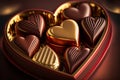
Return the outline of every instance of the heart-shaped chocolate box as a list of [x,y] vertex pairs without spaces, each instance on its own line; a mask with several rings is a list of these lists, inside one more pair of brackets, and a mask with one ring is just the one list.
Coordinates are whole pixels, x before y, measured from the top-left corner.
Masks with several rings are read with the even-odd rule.
[[[55,80],[84,80],[88,79],[97,67],[99,63],[103,60],[104,56],[105,56],[110,44],[112,34],[112,30],[110,21],[109,16],[104,8],[102,7],[98,4],[94,2],[88,2],[73,1],[62,4],[57,10],[56,10],[54,14],[52,12],[44,10],[27,10],[20,13],[16,15],[12,18],[10,20],[6,25],[4,32],[3,45],[3,50],[6,56],[9,60],[11,62],[20,69],[25,72],[33,76],[38,79],[41,78]],[[69,47],[75,47],[72,49],[81,48],[87,47],[90,51],[88,55],[81,61],[83,62],[77,61],[81,63],[82,64],[77,65],[77,68],[71,68],[74,69],[71,73],[67,72],[67,70],[65,70],[65,65],[70,63],[66,61],[70,61],[72,60],[68,60],[62,61],[62,64],[59,64],[63,67],[60,69],[53,69],[45,66],[45,65],[38,63],[34,60],[34,56],[32,56],[26,55],[27,52],[26,47],[22,48],[15,44],[15,41],[14,41],[18,35],[23,36],[24,38],[19,37],[16,42],[18,45],[18,41],[22,39],[22,42],[23,40],[26,45],[27,41],[31,43],[30,45],[32,46],[32,43],[34,41],[38,41],[36,42],[40,44],[41,47],[47,44],[52,48],[52,53],[58,53],[58,59],[60,59],[56,61],[57,64],[59,60],[61,60],[66,59],[65,55],[68,59],[75,59],[73,58],[75,57],[68,58],[70,56],[67,55],[72,55],[77,56],[68,51],[65,51],[67,45],[67,49]],[[69,20],[66,22],[70,22],[74,23],[74,25],[78,24],[79,30],[79,36],[77,39],[79,38],[78,42],[74,40],[70,39],[70,40],[65,39],[57,38],[52,35],[52,38],[51,35],[52,32],[48,34],[47,32],[51,27],[56,26],[60,26],[64,20]],[[29,26],[29,28],[33,26],[32,25],[36,26],[37,25],[33,23],[35,22],[30,22],[28,20],[33,20],[36,22],[39,22],[40,24],[44,23],[45,21],[44,29],[42,33],[40,31],[40,37],[38,33],[41,29],[37,32],[33,31],[34,32],[31,32],[32,30],[22,27],[18,27],[20,28],[16,29],[16,24],[24,20],[26,21],[25,26]],[[28,17],[32,15],[37,15],[35,14],[39,14],[45,19],[42,23],[41,17],[39,21],[39,17],[41,16],[37,16],[37,21],[36,19],[35,21],[33,16],[29,19]],[[72,13],[74,13],[78,16],[79,14],[85,16],[79,18],[74,15],[70,14],[73,11],[77,11]],[[90,33],[88,28],[86,27],[91,25],[95,27],[95,28],[90,29],[91,33]],[[94,29],[98,30],[98,34],[96,31],[95,33],[100,35],[97,35],[94,40],[94,38]],[[32,55],[36,54],[38,50],[32,50]],[[71,45],[71,41],[72,43],[76,42],[80,45],[72,44]],[[84,6],[85,7],[82,13],[80,13],[80,12]],[[36,28],[31,28],[31,29],[35,30],[39,30]],[[24,36],[28,35],[29,34],[32,36],[26,37]],[[74,29],[78,31],[76,27],[71,28]],[[103,28],[98,27],[102,24]],[[100,18],[98,17],[101,17],[105,19],[103,20]],[[34,35],[38,36],[37,37],[37,38],[33,36]],[[39,45],[35,45],[34,48],[37,46],[39,46]],[[27,47],[31,49],[32,48],[28,46]],[[77,53],[78,55],[77,51],[72,51]],[[104,20],[105,22],[106,25],[104,25]],[[84,14],[87,12],[86,16]],[[70,67],[67,65],[68,69]],[[82,54],[82,52],[78,51],[79,52]],[[80,56],[79,54],[80,58],[83,58]],[[29,40],[33,40],[32,41],[29,41]],[[80,4],[80,6],[77,5]],[[74,38],[74,37],[75,36],[71,37]],[[19,45],[21,45],[20,42]],[[60,52],[60,53],[57,52],[61,51]],[[75,16],[76,18],[73,17]],[[58,33],[57,36],[59,35]],[[63,34],[62,37],[64,36]],[[59,40],[58,42],[56,41]]]

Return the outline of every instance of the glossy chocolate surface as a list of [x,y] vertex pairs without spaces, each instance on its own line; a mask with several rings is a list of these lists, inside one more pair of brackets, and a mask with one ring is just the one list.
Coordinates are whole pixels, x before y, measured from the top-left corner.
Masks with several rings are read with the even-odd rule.
[[73,7],[66,8],[63,12],[63,16],[67,18],[73,19],[77,21],[82,19],[86,17],[89,17],[91,14],[91,9],[89,4],[87,3],[79,3]]
[[[107,33],[106,33],[108,26],[108,19],[104,10],[103,8],[98,5],[94,3],[80,2],[69,2],[62,5],[58,8],[54,14],[48,11],[42,10],[31,10],[25,11],[13,17],[9,22],[6,28],[5,37],[7,44],[15,50],[16,54],[24,56],[25,58],[29,58],[30,60],[27,59],[26,61],[30,62],[37,64],[33,66],[40,67],[43,71],[45,70],[49,72],[52,71],[54,72],[51,75],[59,74],[60,75],[66,74],[65,75],[69,76],[69,74],[74,76],[74,78],[77,78],[76,75],[79,75],[79,71],[80,67],[82,68],[89,58],[89,57],[93,57],[90,55],[94,54],[97,46],[99,47],[102,40]],[[70,13],[71,11],[75,11],[74,10],[75,5],[80,12],[83,7],[86,10],[81,13],[76,12],[78,16],[80,14],[79,20],[74,16],[72,16],[76,19],[72,20],[68,15],[66,18],[66,14],[70,15],[66,13],[66,9],[70,9]],[[29,44],[31,46],[24,46],[20,44],[21,42]],[[23,50],[24,53],[28,52],[29,56],[26,56],[22,54],[21,50]],[[14,49],[14,48],[13,43],[17,44],[16,48],[19,47],[20,49]],[[33,37],[27,38],[27,37],[31,35],[31,34],[38,38],[31,38]],[[92,43],[96,42],[96,44],[91,46],[92,45],[88,43],[90,42]],[[73,49],[68,50],[71,46],[72,47],[76,48],[75,49],[74,51]],[[39,47],[35,47],[37,46],[40,41],[40,47]],[[92,19],[95,18],[97,18],[95,17],[100,17],[96,20]],[[93,39],[86,39],[87,36],[91,38]],[[83,50],[76,50],[76,49],[83,48]],[[20,37],[16,39],[17,36],[22,36],[22,38]],[[25,48],[31,48],[32,49],[28,50]],[[82,47],[89,47],[88,49],[84,48]],[[38,50],[34,49],[33,51],[33,48],[36,48],[40,50]],[[65,67],[69,67],[68,71]],[[19,34],[15,31],[19,31],[20,30]],[[47,47],[42,45],[48,45]],[[21,52],[21,53],[17,53],[17,51]],[[59,73],[59,71],[65,73]],[[36,39],[34,43],[34,40],[31,39]],[[49,67],[50,68],[46,68],[45,66]],[[93,18],[89,18],[89,17],[93,17]],[[81,21],[83,21],[82,23],[81,25]],[[89,20],[87,19],[91,19],[92,20]],[[92,35],[95,34],[96,32],[96,35]],[[33,53],[35,51],[34,50],[37,52]],[[61,67],[60,68],[60,69],[57,68]],[[64,6],[67,5],[66,7]],[[64,16],[63,14],[64,11]],[[95,27],[96,29],[93,28]],[[30,39],[30,44],[29,42]],[[53,55],[51,56],[48,55]]]
[[89,54],[90,53],[90,49],[89,48],[85,48],[81,49],[77,47],[72,47],[68,48],[65,52],[65,55],[64,56],[66,60],[66,65],[67,63],[66,68],[67,69],[69,73],[73,73],[75,70],[79,65],[80,64],[84,61]]

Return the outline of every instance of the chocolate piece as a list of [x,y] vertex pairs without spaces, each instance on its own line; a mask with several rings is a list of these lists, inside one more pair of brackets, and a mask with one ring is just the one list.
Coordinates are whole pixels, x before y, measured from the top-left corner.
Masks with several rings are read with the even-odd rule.
[[19,47],[24,51],[31,57],[38,51],[40,42],[38,38],[37,37],[33,35],[31,35],[24,37],[20,36],[16,36],[14,39],[15,44]]
[[33,22],[27,20],[23,20],[17,23],[16,24],[16,28],[17,32],[18,30],[25,33],[32,34],[39,35],[39,31],[37,25]]
[[67,49],[65,53],[66,67],[66,68],[69,73],[73,73],[77,68],[80,64],[81,66],[81,64],[86,58],[89,54],[90,53],[90,49],[89,48],[85,48],[81,49],[77,47],[71,47]]
[[16,29],[20,30],[21,31],[29,34],[33,34],[39,36],[37,37],[41,37],[45,29],[45,22],[42,16],[37,14],[33,15],[29,17],[28,16],[28,20],[23,20],[17,23],[16,24]]
[[54,44],[63,45],[72,45],[79,46],[79,29],[78,25],[74,20],[70,19],[63,21],[60,26],[54,26],[49,28],[46,34],[47,34],[47,37],[48,41]]
[[101,33],[105,27],[106,25],[106,20],[105,19],[100,17],[96,18],[90,17],[86,17],[88,18],[83,19],[81,23],[82,25],[82,27],[87,35],[86,37],[89,37],[90,42],[94,44],[98,37]]
[[64,17],[76,20],[81,20],[83,18],[87,17],[91,15],[91,9],[89,4],[87,3],[80,3],[76,6],[78,7],[74,7],[66,8],[63,12]]
[[30,16],[29,15],[28,20],[31,20],[29,21],[34,22],[36,24],[39,31],[39,33],[40,37],[41,37],[45,29],[45,22],[43,17],[39,14],[35,14]]
[[47,46],[40,47],[39,51],[33,56],[32,60],[39,63],[40,64],[41,64],[53,69],[58,69],[60,65],[59,59],[57,55],[50,47],[46,45]]

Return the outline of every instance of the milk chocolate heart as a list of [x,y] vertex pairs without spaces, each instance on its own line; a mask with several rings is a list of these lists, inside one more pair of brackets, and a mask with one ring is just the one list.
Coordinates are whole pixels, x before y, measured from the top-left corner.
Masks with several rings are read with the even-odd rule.
[[48,40],[52,42],[53,43],[61,45],[77,45],[78,47],[79,43],[79,29],[78,25],[74,20],[70,19],[63,21],[60,26],[54,26],[48,29],[47,34],[47,36]]
[[89,48],[85,48],[81,49],[77,47],[71,47],[67,49],[65,53],[66,66],[66,70],[67,69],[69,73],[73,73],[76,69],[86,58],[89,54],[90,53],[90,49]]
[[82,25],[82,27],[89,38],[92,43],[94,43],[97,39],[98,37],[101,33],[105,27],[107,23],[105,19],[100,17],[96,18],[90,17],[86,17],[88,18],[83,19],[81,23]]
[[63,12],[64,17],[65,17],[76,20],[81,20],[83,18],[87,17],[91,15],[91,9],[89,4],[87,3],[80,3],[76,6],[78,7],[72,7],[66,8]]
[[25,32],[29,34],[34,34],[38,36],[39,37],[41,37],[45,29],[45,22],[42,16],[38,14],[34,15],[30,15],[32,16],[28,17],[28,20],[23,20],[19,22],[16,24],[16,28],[21,31]]
[[40,41],[39,43],[39,39],[35,36],[33,35],[29,35],[25,37],[20,36],[16,36],[14,40],[15,44],[23,50],[31,57],[35,54],[39,47]]
[[16,23],[15,27],[16,25],[16,30],[20,30],[20,31],[25,33],[32,34],[39,35],[39,31],[37,25],[33,22],[27,20],[23,20],[21,21],[17,23]]
[[29,16],[28,19],[29,20],[35,23],[36,24],[39,31],[39,33],[40,37],[41,37],[45,29],[45,21],[43,17],[39,14],[36,14]]

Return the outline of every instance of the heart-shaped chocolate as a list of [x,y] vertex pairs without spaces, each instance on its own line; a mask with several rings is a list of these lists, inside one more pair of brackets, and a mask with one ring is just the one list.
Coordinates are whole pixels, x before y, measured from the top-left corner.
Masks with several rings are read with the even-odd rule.
[[39,31],[37,25],[33,22],[27,20],[23,20],[21,21],[17,23],[16,23],[15,27],[16,25],[16,30],[20,30],[22,32],[29,33],[27,34],[32,34],[39,35]]
[[66,8],[63,12],[64,17],[65,17],[76,20],[81,20],[83,18],[87,17],[91,15],[91,9],[89,4],[87,3],[81,3],[76,6],[78,7],[72,7]]
[[16,36],[14,40],[15,44],[23,50],[31,57],[34,55],[39,48],[40,42],[38,38],[36,36],[32,35],[29,35],[25,37],[20,36]]
[[[54,26],[48,29],[47,34],[47,36],[50,42],[51,40],[53,44],[54,43],[62,45],[77,45],[78,47],[79,43],[79,29],[78,25],[74,20],[70,19],[63,21],[60,26]],[[71,43],[72,42],[74,43]]]
[[[111,25],[109,17],[104,9],[104,8],[93,2],[89,2],[85,1],[86,2],[76,1],[72,1],[65,3],[58,7],[54,14],[53,13],[47,10],[27,10],[20,13],[14,16],[7,24],[4,32],[5,34],[3,40],[3,47],[5,54],[9,60],[10,61],[22,70],[23,70],[38,79],[43,78],[47,78],[51,80],[87,80],[99,64],[103,59],[109,47],[111,41],[112,31]],[[41,18],[42,16],[45,21],[45,27],[41,27],[44,23]],[[96,42],[94,46],[92,45],[88,45],[90,40],[93,44],[96,40]],[[100,17],[104,18],[104,20],[100,18],[100,19],[94,17]],[[25,56],[24,53],[28,53],[26,54],[30,56]],[[104,30],[103,29],[105,25],[106,23],[106,26]],[[95,18],[91,19],[90,16]],[[46,35],[44,35],[44,32],[46,32]],[[85,47],[90,47],[88,48],[83,48]],[[27,66],[32,66],[28,68]],[[82,26],[81,24],[80,22],[82,22]],[[102,28],[100,26],[101,24]],[[79,28],[78,26],[79,23]],[[45,45],[50,45],[48,46]],[[58,60],[59,57],[59,62]]]
[[81,21],[82,27],[87,35],[87,38],[88,36],[90,40],[93,44],[97,39],[98,37],[101,33],[105,27],[107,23],[105,19],[100,17],[96,18],[90,17],[88,17],[86,18]]
[[41,37],[45,29],[45,21],[43,17],[39,14],[35,14],[30,16],[29,15],[28,20],[29,20],[33,22],[37,25],[39,32],[40,37]]
[[42,16],[38,14],[34,15],[30,15],[32,16],[28,17],[28,20],[23,20],[17,23],[16,25],[16,29],[17,29],[23,32],[30,34],[34,34],[38,36],[39,37],[41,37],[45,29],[45,22]]
[[69,73],[73,73],[78,66],[84,61],[89,54],[90,53],[90,49],[89,48],[85,48],[81,49],[77,47],[72,47],[68,48],[65,52],[66,67],[66,69],[67,69]]
[[55,70],[59,68],[60,65],[59,58],[55,52],[56,51],[54,51],[48,46],[46,45],[42,47],[43,46],[41,46],[38,52],[33,56],[32,60],[39,63],[40,64],[44,65],[50,68],[55,69]]

